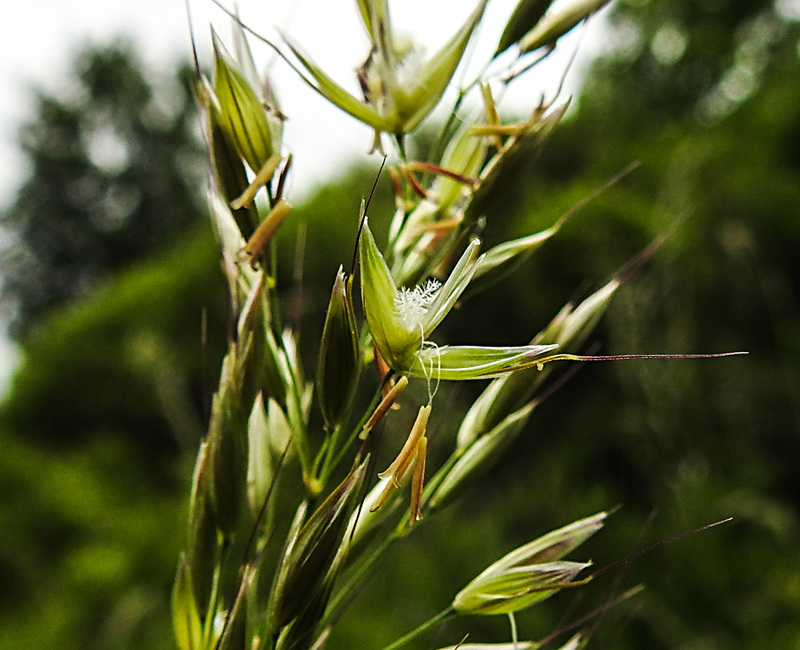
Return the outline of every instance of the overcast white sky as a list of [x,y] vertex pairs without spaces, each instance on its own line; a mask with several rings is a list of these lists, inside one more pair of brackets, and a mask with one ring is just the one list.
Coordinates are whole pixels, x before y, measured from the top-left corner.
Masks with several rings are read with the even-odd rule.
[[[74,53],[87,43],[103,44],[120,35],[132,38],[146,65],[162,70],[191,55],[185,0],[8,0],[4,4],[0,30],[0,205],[13,199],[14,190],[25,175],[24,160],[16,148],[16,132],[31,110],[29,88],[34,86],[57,90],[62,87]],[[283,110],[289,117],[285,138],[295,157],[292,189],[295,201],[318,181],[336,174],[349,158],[364,153],[372,140],[370,132],[351,118],[326,104],[293,77],[283,64],[275,61],[271,68]],[[340,83],[349,83],[356,93],[354,71],[366,56],[366,41],[356,14],[355,0],[238,0],[241,18],[265,35],[275,36],[275,25],[287,30]],[[476,3],[463,0],[402,0],[391,3],[394,22],[433,52],[457,29]],[[574,46],[581,40],[579,61],[568,77],[568,89],[577,87],[583,62],[601,47],[602,20],[596,18],[582,36],[575,34],[561,49],[562,53],[536,72],[518,92],[527,95],[526,105],[534,104],[542,91],[552,94]],[[206,54],[210,23],[227,39],[230,21],[208,0],[189,0],[195,32]],[[517,0],[492,0],[479,38],[484,52],[494,45]],[[13,356],[0,340],[0,395],[13,365]],[[270,62],[270,50],[254,46],[257,61]]]

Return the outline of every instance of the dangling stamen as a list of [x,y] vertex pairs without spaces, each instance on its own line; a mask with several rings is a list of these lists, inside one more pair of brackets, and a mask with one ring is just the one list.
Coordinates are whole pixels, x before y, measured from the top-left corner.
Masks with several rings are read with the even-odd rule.
[[[394,491],[400,487],[400,482],[403,478],[414,461],[424,463],[424,455],[427,441],[423,442],[430,413],[432,407],[428,405],[421,407],[408,438],[397,457],[385,471],[378,474],[380,478],[388,480],[384,489],[377,501],[370,509],[371,513],[380,509]],[[424,465],[419,472],[415,471],[416,478],[414,490],[419,490],[419,495],[414,496],[417,506],[421,498],[421,483],[424,476]],[[424,454],[420,458],[420,451]]]
[[424,485],[427,448],[427,439],[424,434],[418,441],[415,457],[415,465],[412,480],[410,514],[409,526],[413,526],[418,521],[422,519],[421,508]]
[[402,376],[386,395],[382,399],[369,419],[364,425],[359,437],[364,440],[369,433],[385,416],[391,408],[407,385],[409,380],[406,376]]
[[430,405],[438,389],[440,383],[441,357],[439,353],[439,346],[433,342],[423,340],[422,349],[432,349],[437,350],[435,354],[431,355],[430,365],[426,367],[424,362],[420,357],[420,364],[423,370],[423,373],[427,382],[428,398],[428,404]]

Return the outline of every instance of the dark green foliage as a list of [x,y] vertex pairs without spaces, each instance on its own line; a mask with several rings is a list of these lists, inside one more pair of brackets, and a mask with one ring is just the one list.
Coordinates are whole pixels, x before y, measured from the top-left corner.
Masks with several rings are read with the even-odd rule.
[[[172,646],[167,604],[177,553],[184,539],[184,513],[186,478],[176,479],[190,472],[178,450],[186,446],[193,449],[204,428],[204,387],[214,382],[224,338],[224,288],[217,269],[215,244],[207,228],[182,242],[171,254],[118,277],[90,300],[81,302],[47,320],[27,344],[25,361],[13,380],[12,394],[0,411],[0,437],[4,451],[0,460],[0,481],[4,496],[0,517],[5,532],[0,558],[4,614],[0,620],[0,647],[152,648]],[[205,350],[200,327],[206,309],[211,343]]]
[[183,512],[183,497],[153,489],[146,472],[122,440],[112,438],[98,439],[76,450],[48,450],[9,435],[5,427],[0,435],[4,449],[0,463],[0,486],[5,497],[0,517],[3,527],[3,543],[0,552],[0,580],[3,584],[0,623],[0,648],[172,648],[169,620],[163,613],[167,609],[176,553],[183,538],[183,527],[168,524]]
[[171,79],[155,79],[142,68],[129,44],[117,43],[106,49],[87,49],[75,58],[71,91],[58,94],[35,91],[35,113],[21,131],[20,141],[31,167],[28,180],[19,190],[14,204],[0,212],[0,222],[9,241],[3,245],[0,264],[3,274],[2,300],[10,314],[12,335],[25,339],[36,322],[52,308],[74,298],[85,295],[101,281],[144,256],[166,248],[200,219],[202,196],[198,189],[203,169],[187,70],[178,71]]
[[[63,449],[85,444],[92,436],[113,434],[126,440],[133,451],[149,463],[154,477],[168,466],[181,445],[194,446],[203,431],[204,392],[217,373],[221,345],[218,337],[225,332],[223,285],[218,273],[213,238],[205,227],[163,257],[115,279],[90,301],[78,303],[43,324],[26,347],[26,360],[12,382],[12,398],[2,408],[2,422],[16,430],[25,432],[26,440]],[[208,344],[203,340],[203,320],[207,317],[212,334]],[[208,376],[203,376],[203,363],[209,364]]]
[[746,74],[745,81],[728,85],[733,94],[756,92],[761,85],[764,66],[770,67],[780,55],[794,48],[793,40],[787,32],[787,25],[776,9],[778,4],[765,0],[682,0],[678,3],[659,0],[621,0],[612,9],[613,37],[618,49],[596,65],[583,95],[589,101],[610,110],[607,117],[638,131],[651,131],[661,128],[672,119],[709,118],[709,100],[734,79],[732,72]]

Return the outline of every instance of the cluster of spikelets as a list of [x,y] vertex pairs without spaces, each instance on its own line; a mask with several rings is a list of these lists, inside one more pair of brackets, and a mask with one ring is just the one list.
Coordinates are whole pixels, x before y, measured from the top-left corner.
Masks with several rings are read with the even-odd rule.
[[[235,321],[211,410],[209,429],[197,459],[190,505],[188,542],[180,561],[173,596],[174,627],[180,648],[321,648],[368,572],[393,543],[457,499],[486,474],[517,437],[541,397],[549,360],[575,352],[585,341],[621,282],[615,278],[578,305],[567,305],[529,344],[505,347],[436,345],[435,330],[469,288],[471,294],[496,282],[559,231],[563,221],[544,231],[483,251],[477,235],[484,226],[483,207],[493,200],[499,181],[525,152],[538,149],[565,112],[566,105],[539,104],[523,123],[502,123],[493,99],[554,48],[560,37],[603,5],[605,0],[579,0],[559,12],[548,11],[551,0],[520,0],[484,74],[460,91],[429,162],[408,160],[404,140],[441,101],[484,13],[487,1],[481,0],[455,35],[426,60],[413,45],[394,37],[386,0],[356,0],[371,47],[357,76],[364,96],[352,96],[287,37],[267,43],[316,91],[374,131],[373,149],[390,149],[396,204],[385,248],[379,248],[362,207],[352,268],[335,276],[312,380],[301,366],[295,335],[282,325],[274,247],[291,207],[282,194],[291,159],[282,140],[283,118],[271,89],[257,73],[243,26],[234,18],[234,40],[229,52],[215,35],[212,78],[197,75],[196,94],[203,111],[210,158],[209,200]],[[545,535],[498,560],[454,596],[443,612],[390,647],[399,647],[440,621],[459,614],[508,615],[582,581],[576,576],[589,565],[563,559],[604,524],[604,512]],[[440,381],[492,380],[463,417],[447,461],[426,472],[427,423],[436,411],[435,394]],[[385,472],[374,464],[379,431],[396,425],[392,410],[410,380],[420,382],[428,392],[405,444]],[[374,395],[365,409],[355,395],[371,382]],[[538,646],[514,639],[512,644],[457,647],[529,648]],[[355,271],[360,272],[360,309],[355,309]],[[578,633],[562,648],[577,648],[585,641]],[[276,514],[290,509],[295,513],[289,523]]]

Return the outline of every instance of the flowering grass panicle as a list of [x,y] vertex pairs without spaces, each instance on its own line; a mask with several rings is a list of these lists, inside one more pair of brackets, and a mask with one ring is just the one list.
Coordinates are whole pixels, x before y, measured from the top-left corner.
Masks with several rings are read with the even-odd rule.
[[[190,500],[186,547],[179,561],[173,595],[174,635],[181,650],[223,648],[300,650],[324,647],[375,565],[397,558],[386,553],[396,541],[417,530],[482,480],[513,444],[546,393],[551,361],[575,358],[624,279],[615,278],[578,305],[568,304],[529,343],[494,346],[445,343],[435,330],[456,306],[500,281],[559,233],[569,214],[544,231],[485,249],[479,235],[492,229],[483,208],[503,195],[505,175],[523,156],[538,153],[569,104],[540,101],[522,122],[504,122],[494,98],[511,84],[520,84],[566,32],[600,8],[606,0],[577,0],[550,12],[550,0],[520,0],[482,73],[459,87],[426,160],[410,159],[405,141],[444,99],[485,14],[488,0],[478,0],[464,23],[436,53],[426,58],[414,41],[396,36],[387,0],[355,0],[368,45],[356,77],[362,96],[350,94],[286,35],[267,41],[229,11],[234,31],[233,55],[214,33],[212,80],[198,71],[194,90],[203,113],[209,157],[209,204],[228,287],[233,325],[212,406],[207,436],[200,446]],[[284,194],[292,160],[275,91],[260,75],[248,41],[260,38],[315,91],[374,132],[373,149],[387,152],[396,205],[394,215],[371,215],[388,227],[389,239],[379,246],[364,205],[353,240],[354,260],[335,274],[319,341],[301,341],[282,315],[285,293],[276,269],[284,223],[296,214]],[[589,564],[563,559],[605,524],[605,512],[550,532],[504,556],[464,587],[442,611],[386,648],[404,647],[443,621],[462,615],[510,615],[587,580],[576,578]],[[438,402],[438,382],[492,379],[470,408],[461,413]],[[403,445],[396,449],[382,431],[404,427],[394,409],[400,404],[418,414]],[[452,641],[452,648],[539,648],[539,644],[517,641],[514,625],[510,636],[492,644]],[[439,418],[450,421],[454,435],[427,435]],[[307,375],[301,342],[316,356],[315,373]],[[418,391],[405,390],[413,382],[427,384],[427,400],[414,404]],[[580,648],[590,637],[588,628],[561,647]],[[379,473],[378,455],[386,449],[397,456]],[[427,447],[435,445],[437,462],[428,462]],[[322,314],[325,305],[310,305],[306,312]]]

